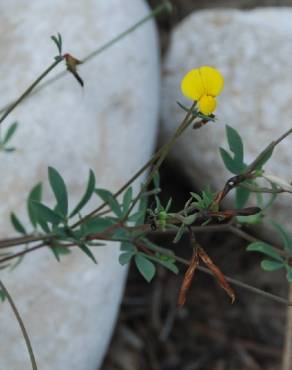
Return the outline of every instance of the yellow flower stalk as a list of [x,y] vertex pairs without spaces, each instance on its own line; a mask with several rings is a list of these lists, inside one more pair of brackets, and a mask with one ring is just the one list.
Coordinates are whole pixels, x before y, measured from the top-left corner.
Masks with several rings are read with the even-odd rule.
[[224,85],[224,81],[223,77],[220,72],[216,69],[212,67],[208,66],[204,66],[192,70],[187,73],[182,80],[181,84],[181,88],[183,95],[192,100],[197,101],[200,112],[208,116],[214,112],[217,106],[216,97],[220,94],[222,90]]

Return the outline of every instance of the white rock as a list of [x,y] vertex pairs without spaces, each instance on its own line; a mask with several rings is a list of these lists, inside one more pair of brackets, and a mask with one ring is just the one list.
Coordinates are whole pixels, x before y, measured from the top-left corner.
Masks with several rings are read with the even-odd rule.
[[[17,151],[11,154],[1,153],[0,169],[1,177],[0,192],[1,238],[16,236],[9,223],[9,213],[13,210],[25,220],[25,201],[29,191],[39,181],[47,182],[47,169],[49,165],[56,167],[65,178],[71,197],[71,206],[75,206],[85,189],[89,168],[94,169],[99,186],[116,190],[149,158],[154,146],[157,123],[159,84],[159,64],[157,38],[153,22],[148,23],[96,58],[81,66],[79,71],[86,84],[83,90],[69,74],[32,97],[15,110],[3,124],[3,131],[15,120],[19,120],[19,128],[11,144],[17,147]],[[39,368],[43,370],[96,370],[102,361],[114,324],[127,271],[118,264],[118,244],[111,245],[97,249],[96,254],[99,264],[95,265],[82,253],[75,251],[58,264],[48,250],[32,253],[12,272],[1,272],[1,277],[15,300],[31,338]],[[64,50],[81,59],[147,14],[149,10],[143,0],[80,1],[76,0],[32,1],[11,0],[0,5],[0,21],[2,29],[0,36],[0,87],[1,105],[8,103],[19,95],[53,60],[57,50],[49,37],[59,31],[63,36]],[[28,356],[18,325],[7,303],[0,305],[0,369],[22,370],[30,368]],[[97,197],[88,209],[97,207]],[[47,185],[44,194],[50,193]],[[45,199],[52,203],[52,196]]]
[[[201,187],[211,183],[215,189],[220,189],[231,174],[225,169],[218,152],[218,147],[228,148],[225,132],[225,124],[229,124],[240,132],[245,144],[246,162],[252,161],[267,144],[278,137],[292,126],[292,65],[289,61],[292,53],[292,24],[291,20],[292,12],[290,8],[268,8],[249,11],[227,10],[213,10],[196,12],[179,24],[173,32],[169,51],[164,64],[163,97],[163,124],[161,133],[162,142],[167,139],[184,116],[183,112],[176,104],[177,100],[186,102],[180,94],[180,81],[184,74],[191,69],[203,65],[212,65],[219,69],[225,77],[225,88],[218,100],[219,107],[216,114],[220,122],[207,124],[204,128],[195,131],[191,129],[180,139],[171,155],[195,183]],[[267,172],[291,183],[292,175],[290,170],[292,153],[291,144],[292,137],[288,137],[276,149],[272,159],[267,166]],[[292,231],[290,219],[291,209],[291,193],[279,196],[270,213],[271,217],[283,223]]]

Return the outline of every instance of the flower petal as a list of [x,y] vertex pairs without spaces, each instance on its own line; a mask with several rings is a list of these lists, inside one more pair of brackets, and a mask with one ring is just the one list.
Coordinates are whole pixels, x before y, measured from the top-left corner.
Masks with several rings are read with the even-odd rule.
[[208,116],[212,113],[213,113],[216,108],[217,104],[216,99],[212,96],[207,95],[203,95],[199,101],[198,102],[198,106],[201,113]]
[[198,101],[205,93],[205,91],[201,74],[200,75],[199,69],[193,69],[186,74],[182,80],[181,85],[181,90],[183,94],[183,95],[192,100]]
[[220,94],[224,86],[224,81],[223,77],[220,72],[216,69],[212,67],[208,66],[203,66],[199,68],[199,72],[201,76],[204,89],[206,95],[210,95],[214,97],[215,97]]

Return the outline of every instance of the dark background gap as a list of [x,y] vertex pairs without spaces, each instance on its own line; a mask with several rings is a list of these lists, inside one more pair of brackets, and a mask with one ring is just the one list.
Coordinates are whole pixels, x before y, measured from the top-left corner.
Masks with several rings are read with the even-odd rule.
[[[286,308],[282,305],[235,287],[237,298],[235,303],[231,306],[229,299],[213,278],[200,272],[196,275],[189,293],[186,306],[177,313],[176,308],[177,296],[185,269],[180,264],[180,275],[177,276],[160,268],[153,282],[147,284],[132,265],[129,274],[118,320],[108,352],[101,370],[262,370],[280,370],[283,342]],[[225,274],[284,297],[287,295],[287,287],[284,283],[282,272],[270,274],[262,272],[259,267],[260,257],[255,254],[249,254],[245,252],[246,243],[240,239],[227,233],[197,236],[209,254]],[[292,1],[252,0],[207,0],[203,1],[177,0],[172,2],[175,9],[171,15],[158,17],[158,25],[162,55],[167,49],[171,29],[182,19],[193,11],[211,8],[227,8],[249,9],[265,6],[292,6]],[[173,207],[179,209],[188,198],[189,192],[195,190],[188,180],[175,164],[166,163],[161,169],[162,199],[167,201],[170,196],[175,200]],[[192,253],[185,237],[175,248],[179,255],[189,258]],[[166,237],[159,241],[164,246],[170,246],[172,240]],[[159,2],[155,0],[149,0],[150,7],[155,7]]]

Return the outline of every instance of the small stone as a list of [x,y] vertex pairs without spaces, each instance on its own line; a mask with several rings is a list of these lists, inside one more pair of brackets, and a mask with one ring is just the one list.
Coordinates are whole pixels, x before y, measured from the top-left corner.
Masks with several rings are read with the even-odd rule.
[[[245,146],[245,161],[249,163],[272,141],[279,137],[292,126],[292,66],[290,62],[292,51],[291,37],[292,33],[292,10],[288,8],[267,8],[248,11],[230,10],[212,10],[195,12],[179,24],[173,31],[169,50],[166,56],[163,70],[162,111],[163,123],[160,136],[162,141],[166,141],[184,116],[176,101],[191,105],[182,96],[180,90],[180,80],[189,70],[204,65],[211,65],[220,70],[225,79],[225,89],[218,99],[217,123],[210,122],[199,130],[190,129],[178,141],[170,156],[199,188],[209,184],[216,190],[222,189],[224,183],[233,175],[225,169],[219,153],[219,146],[228,149],[225,131],[225,123],[233,127],[242,135]],[[272,158],[266,166],[267,173],[290,183],[292,179],[291,166],[292,148],[291,144],[292,136],[289,136],[276,148]],[[292,194],[280,194],[267,215],[285,226],[292,232],[292,226],[290,221]],[[264,235],[271,241],[270,227]],[[225,207],[235,203],[226,201]]]

